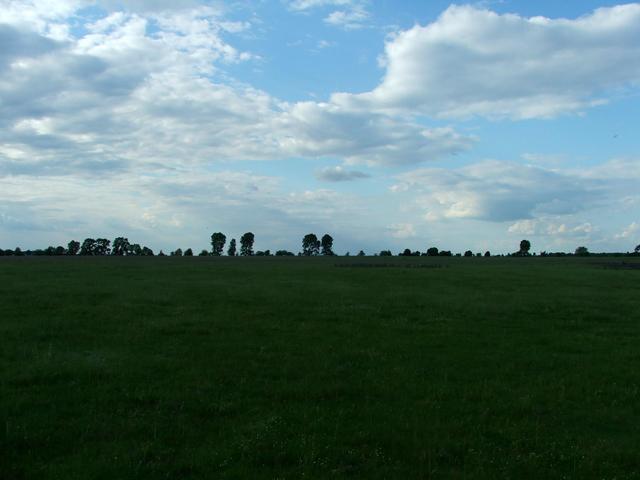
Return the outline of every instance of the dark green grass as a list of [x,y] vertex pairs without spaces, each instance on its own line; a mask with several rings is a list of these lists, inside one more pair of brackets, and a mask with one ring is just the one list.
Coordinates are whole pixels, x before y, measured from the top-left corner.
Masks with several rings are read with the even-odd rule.
[[0,479],[244,478],[586,478],[613,479],[640,478],[640,269],[616,268],[631,259],[397,258],[96,258],[0,258]]

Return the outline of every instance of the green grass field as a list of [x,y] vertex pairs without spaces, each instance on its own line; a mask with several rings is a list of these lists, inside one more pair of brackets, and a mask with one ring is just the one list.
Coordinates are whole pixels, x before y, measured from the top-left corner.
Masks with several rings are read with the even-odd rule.
[[0,258],[0,479],[23,479],[352,478],[576,478],[613,479],[640,478],[640,278],[639,259],[519,258],[53,258]]

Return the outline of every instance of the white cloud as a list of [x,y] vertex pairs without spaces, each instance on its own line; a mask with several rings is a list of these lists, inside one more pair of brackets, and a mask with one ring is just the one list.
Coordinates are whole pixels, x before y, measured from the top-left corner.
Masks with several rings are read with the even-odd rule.
[[616,239],[624,239],[633,238],[640,239],[640,223],[634,221],[625,228],[618,234],[614,235]]
[[331,12],[324,18],[324,22],[330,25],[342,28],[346,30],[352,30],[362,28],[365,26],[371,15],[366,6],[367,2],[362,0],[295,0],[287,2],[290,10],[298,12],[305,12],[322,7],[337,7],[338,9]]
[[370,177],[371,176],[361,171],[351,170],[347,170],[340,166],[333,167],[326,167],[316,172],[316,178],[323,181],[332,182],[336,182],[351,181]]
[[[595,208],[604,207],[616,208],[622,199],[637,188],[637,181],[623,173],[640,168],[639,162],[627,162],[626,167],[614,175],[616,161],[581,171],[551,169],[520,164],[513,162],[486,161],[455,169],[427,168],[412,171],[398,176],[399,183],[392,187],[392,191],[401,194],[411,193],[415,195],[415,201],[430,218],[461,219],[475,219],[496,222],[525,220],[513,225],[517,232],[534,231],[537,225],[532,219],[552,215],[569,215]],[[603,178],[594,173],[600,170],[609,172],[609,177]]]
[[288,2],[289,9],[296,11],[304,11],[320,7],[333,6],[350,6],[354,4],[354,0],[292,0]]
[[425,26],[419,25],[391,36],[386,44],[383,62],[386,72],[382,83],[371,92],[358,95],[338,94],[333,97],[335,102],[355,108],[374,109],[451,118],[463,118],[476,115],[491,117],[544,118],[581,110],[605,102],[612,91],[639,86],[640,79],[640,3],[597,9],[591,14],[575,19],[528,18],[513,14],[502,15],[472,6],[451,6],[434,22]]
[[416,233],[414,225],[409,223],[402,223],[398,224],[393,224],[388,227],[388,229],[391,233],[391,236],[398,239],[404,239],[416,237]]
[[328,24],[346,29],[347,30],[352,30],[362,28],[365,26],[370,17],[370,14],[363,5],[353,5],[350,9],[342,10],[337,10],[330,13],[324,20]]

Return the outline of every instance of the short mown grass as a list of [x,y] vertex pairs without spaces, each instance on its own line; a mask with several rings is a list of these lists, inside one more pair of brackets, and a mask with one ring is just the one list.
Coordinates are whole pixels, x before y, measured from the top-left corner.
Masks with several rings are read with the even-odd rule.
[[0,259],[0,470],[1,479],[372,478],[581,478],[613,479],[640,478],[640,269],[622,268],[634,259],[524,258],[4,258]]

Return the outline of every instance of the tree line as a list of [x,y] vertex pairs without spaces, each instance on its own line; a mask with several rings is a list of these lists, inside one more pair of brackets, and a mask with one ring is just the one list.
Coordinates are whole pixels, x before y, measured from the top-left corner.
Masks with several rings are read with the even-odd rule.
[[[18,247],[14,249],[0,249],[0,256],[163,256],[194,256],[194,251],[190,248],[183,250],[179,248],[166,254],[161,249],[156,255],[151,248],[130,242],[127,237],[117,237],[113,241],[103,238],[87,238],[81,243],[75,240],[70,241],[66,248],[62,246],[50,246],[44,249],[24,250]],[[263,250],[254,251],[255,235],[251,232],[246,232],[239,238],[240,245],[239,249],[235,238],[232,237],[226,250],[226,256],[296,256],[296,253],[285,250],[278,250],[273,253],[269,250]],[[331,235],[325,233],[319,240],[315,233],[309,233],[302,238],[301,249],[297,254],[299,256],[337,256],[332,247],[334,241]],[[441,250],[436,247],[431,247],[423,252],[407,248],[397,254],[397,256],[423,256],[492,257],[490,251],[474,253],[470,250],[460,253],[453,254],[450,250]],[[211,250],[202,250],[197,256],[224,256],[227,237],[223,232],[216,232],[211,235]],[[541,251],[537,256],[585,256],[594,255],[584,246],[578,246],[573,253]],[[506,255],[524,257],[537,255],[531,253],[531,243],[525,239],[520,242],[518,251]],[[598,255],[640,255],[640,244],[635,247],[634,252],[595,254]],[[391,256],[395,255],[389,250],[383,250],[373,256]],[[367,256],[364,251],[360,250],[356,256]],[[346,252],[345,256],[350,256],[350,252]]]

